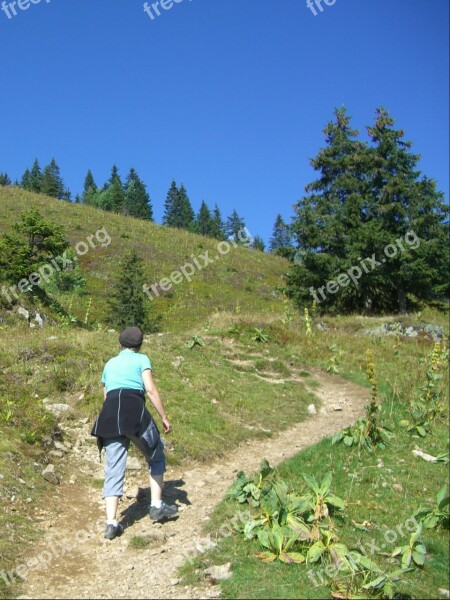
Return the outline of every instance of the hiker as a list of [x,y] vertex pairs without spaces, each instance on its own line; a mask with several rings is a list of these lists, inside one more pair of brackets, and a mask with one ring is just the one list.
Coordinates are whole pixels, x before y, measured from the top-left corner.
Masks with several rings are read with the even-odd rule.
[[178,510],[177,505],[167,505],[162,499],[163,484],[166,467],[164,448],[158,429],[150,413],[145,406],[145,392],[162,420],[165,434],[171,432],[171,425],[167,418],[164,407],[152,377],[152,368],[149,358],[140,352],[144,335],[138,327],[126,327],[119,336],[120,350],[119,354],[108,361],[103,370],[102,381],[104,388],[104,404],[92,430],[91,435],[96,436],[100,453],[104,446],[106,455],[103,495],[106,503],[106,526],[104,538],[112,540],[123,532],[123,528],[116,518],[119,500],[122,496],[128,450],[131,441],[139,449],[146,459],[149,468],[151,496],[150,517],[153,521],[160,521],[174,516]]

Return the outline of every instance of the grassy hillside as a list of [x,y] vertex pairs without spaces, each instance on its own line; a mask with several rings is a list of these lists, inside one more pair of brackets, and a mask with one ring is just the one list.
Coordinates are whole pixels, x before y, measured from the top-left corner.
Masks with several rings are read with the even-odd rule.
[[[430,436],[422,439],[398,429],[397,422],[408,415],[407,407],[425,382],[426,366],[434,344],[427,337],[369,336],[365,333],[390,319],[350,316],[321,319],[320,330],[313,326],[313,337],[307,336],[303,320],[274,293],[289,265],[283,259],[244,249],[235,249],[174,289],[172,294],[154,301],[155,310],[163,315],[163,333],[146,336],[144,350],[152,359],[156,380],[175,430],[168,442],[168,458],[172,464],[187,461],[207,462],[247,439],[271,436],[304,419],[312,396],[302,381],[311,384],[304,369],[313,364],[337,372],[342,376],[368,387],[363,354],[368,347],[373,351],[383,406],[383,418],[397,432],[390,449],[361,456],[327,441],[298,455],[282,468],[283,475],[296,489],[303,484],[299,475],[306,464],[310,472],[334,471],[334,492],[348,501],[346,519],[339,523],[341,539],[353,545],[360,535],[365,543],[405,520],[418,505],[430,502],[447,475],[447,465],[423,463],[411,453],[416,443],[432,454],[448,452],[448,407],[439,417]],[[23,319],[14,319],[0,306],[0,351],[0,531],[0,598],[16,592],[2,585],[1,570],[13,567],[37,534],[33,524],[34,512],[53,491],[40,475],[43,466],[53,458],[47,454],[61,434],[57,420],[45,410],[46,401],[70,404],[68,419],[94,418],[103,400],[99,378],[104,362],[117,351],[117,335],[103,327],[104,303],[111,290],[119,259],[128,248],[135,248],[145,259],[149,285],[206,251],[216,255],[216,241],[78,205],[72,205],[12,188],[0,188],[2,215],[0,233],[8,232],[26,208],[35,207],[47,218],[63,225],[73,246],[104,227],[111,239],[109,247],[92,249],[80,259],[89,288],[84,296],[59,295],[57,299],[82,321],[93,298],[88,320],[91,330],[58,325],[30,329]],[[211,561],[234,561],[235,576],[223,586],[224,597],[303,597],[311,586],[305,570],[297,572],[291,565],[263,565],[253,557],[255,547],[235,537],[221,543],[217,551],[200,558],[186,576],[193,581]],[[423,572],[413,572],[402,591],[414,597],[432,597],[438,587],[445,587],[448,561],[447,538],[441,531],[428,531],[425,540],[430,558]],[[431,323],[443,326],[448,336],[448,315],[428,310],[402,318],[403,324]],[[228,503],[220,506],[210,528],[225,520],[236,508]],[[205,345],[190,349],[185,345],[194,333],[201,337]],[[328,597],[329,584],[310,591],[310,597]],[[352,523],[371,522],[371,527],[364,536]],[[256,334],[255,328],[262,328],[267,336],[266,344]],[[448,369],[439,385],[448,391]],[[384,460],[385,471],[376,467],[377,458]],[[393,483],[401,485],[402,492],[394,491]]]
[[[449,379],[448,364],[443,364],[435,385],[440,396],[441,410],[426,436],[422,437],[398,425],[404,419],[410,419],[409,404],[420,395],[426,380],[434,344],[430,340],[391,336],[369,337],[363,333],[365,329],[376,326],[382,319],[355,317],[325,319],[330,331],[315,334],[313,338],[306,338],[302,329],[290,336],[284,348],[285,355],[300,356],[303,365],[319,365],[324,368],[331,368],[347,379],[366,385],[368,380],[364,367],[366,349],[372,349],[382,405],[380,421],[392,430],[393,435],[388,448],[363,451],[340,444],[332,445],[330,438],[304,450],[280,465],[279,474],[297,494],[306,494],[306,486],[302,474],[313,475],[320,481],[328,471],[333,475],[332,493],[346,501],[346,507],[342,515],[333,516],[335,534],[349,549],[363,551],[386,573],[391,573],[400,567],[400,560],[390,557],[395,547],[409,544],[415,521],[408,521],[420,506],[436,506],[436,495],[443,485],[449,484],[448,460],[449,444]],[[218,545],[185,565],[182,571],[188,583],[204,581],[205,568],[232,562],[233,577],[221,583],[222,598],[328,598],[333,590],[336,598],[436,598],[442,595],[439,590],[449,590],[449,539],[448,522],[439,528],[424,529],[421,537],[427,549],[425,565],[405,573],[397,584],[396,595],[390,596],[380,590],[373,592],[361,590],[362,576],[358,578],[344,570],[329,569],[334,563],[285,564],[280,561],[265,564],[255,556],[263,549],[256,539],[246,540],[242,533],[222,534],[224,523],[232,525],[234,516],[250,507],[229,499],[218,506],[205,530]],[[444,326],[448,337],[448,315],[425,311],[419,318]],[[412,453],[417,446],[423,451],[434,456],[447,455],[447,462],[429,463]],[[364,583],[375,580],[380,574],[372,571]],[[418,316],[410,315],[408,323],[417,324]],[[251,508],[255,518],[263,511]]]
[[133,218],[120,216],[82,205],[71,204],[15,188],[0,187],[0,200],[2,215],[0,223],[0,233],[10,232],[13,224],[28,207],[36,208],[47,218],[65,227],[72,249],[104,227],[112,243],[103,249],[93,238],[94,247],[78,259],[89,286],[84,295],[73,300],[70,294],[57,296],[64,308],[70,307],[70,312],[83,322],[89,305],[89,319],[90,324],[103,322],[105,303],[112,289],[119,261],[127,250],[135,248],[145,261],[147,282],[151,286],[196,257],[203,266],[204,260],[199,256],[207,251],[214,262],[194,274],[191,283],[185,280],[168,292],[149,302],[153,310],[163,316],[163,331],[180,331],[189,329],[205,320],[212,313],[224,310],[231,310],[251,304],[256,312],[271,313],[280,309],[280,300],[273,295],[275,287],[283,283],[283,275],[289,267],[285,259],[242,248],[234,248],[227,254],[220,256],[217,247],[217,241],[180,230],[171,229]]

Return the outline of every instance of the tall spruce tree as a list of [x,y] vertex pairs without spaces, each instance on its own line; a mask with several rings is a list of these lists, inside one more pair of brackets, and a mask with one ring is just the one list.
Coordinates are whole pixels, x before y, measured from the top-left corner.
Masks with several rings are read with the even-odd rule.
[[365,253],[374,252],[380,255],[389,244],[395,244],[409,232],[414,232],[418,239],[417,248],[410,248],[404,241],[405,251],[399,250],[395,256],[388,257],[377,269],[376,276],[383,291],[382,300],[374,299],[381,309],[394,309],[404,313],[408,308],[408,297],[423,300],[431,299],[448,292],[448,275],[449,251],[447,223],[449,211],[442,193],[436,190],[436,182],[422,175],[417,166],[421,156],[411,152],[412,142],[404,140],[404,132],[394,128],[395,122],[386,109],[381,107],[376,110],[375,124],[367,129],[373,146],[367,152],[367,175],[371,185],[369,200],[364,207],[364,213],[373,217],[365,237]]
[[94,198],[98,191],[98,189],[93,176],[92,172],[89,168],[85,177],[82,196],[81,198],[83,203],[90,205],[90,204],[94,204]]
[[165,203],[163,220],[163,224],[169,227],[174,227],[175,225],[174,208],[177,202],[177,198],[179,193],[175,180],[172,180],[171,185],[166,197]]
[[31,190],[31,173],[29,169],[27,168],[23,174],[21,180],[20,184],[23,189],[27,190]]
[[142,259],[134,249],[125,254],[120,264],[117,279],[108,304],[108,312],[107,319],[109,324],[119,330],[129,326],[137,326],[141,328],[144,333],[152,333],[159,329],[158,325],[159,319],[154,317],[152,319],[149,314],[149,305],[143,293],[143,286],[145,282],[144,264]]
[[111,210],[117,213],[122,213],[125,202],[125,195],[123,185],[119,173],[117,165],[115,163],[112,168],[110,177],[107,183],[106,192],[105,196],[99,201],[102,203],[105,210]]
[[42,172],[39,163],[38,159],[36,158],[33,164],[32,168],[30,172],[29,185],[28,190],[39,193],[41,192]]
[[[296,239],[298,254],[301,258],[292,268],[288,277],[288,292],[300,306],[312,301],[311,290],[319,288],[341,272],[346,270],[359,261],[358,230],[361,226],[362,201],[366,191],[362,171],[366,146],[356,139],[359,133],[351,127],[349,117],[343,107],[335,111],[335,119],[329,123],[324,130],[326,145],[311,162],[313,169],[319,173],[319,178],[306,186],[306,195],[296,204],[292,232]],[[364,292],[367,276],[364,272],[365,277],[361,277],[359,287],[343,288],[338,295],[326,292],[326,298],[320,300],[324,306],[335,306],[338,310],[346,307],[355,309],[364,303]]]
[[176,221],[175,226],[184,229],[190,229],[193,225],[195,217],[195,214],[188,196],[186,189],[183,184],[179,187],[179,192],[175,209]]
[[220,210],[216,203],[212,216],[212,226],[211,237],[222,241],[226,239],[225,230],[225,225],[222,218]]
[[230,238],[234,239],[236,242],[240,243],[242,235],[239,238],[239,233],[244,230],[246,226],[244,221],[238,214],[236,210],[233,210],[233,213],[228,217],[225,228],[226,235]]
[[195,233],[211,237],[213,237],[213,231],[214,225],[210,210],[204,201],[202,201],[198,214],[195,220],[194,229]]
[[138,175],[134,168],[131,168],[126,180],[125,189],[125,200],[122,213],[127,215],[146,220],[153,220],[153,209],[150,201],[150,197],[143,182]]
[[272,238],[271,239],[269,248],[270,252],[274,253],[285,248],[292,248],[292,237],[289,226],[285,223],[281,215],[282,214],[278,214],[274,225]]
[[40,185],[40,193],[59,199],[63,199],[65,191],[64,184],[60,174],[60,169],[53,157],[51,161],[45,168],[41,176]]

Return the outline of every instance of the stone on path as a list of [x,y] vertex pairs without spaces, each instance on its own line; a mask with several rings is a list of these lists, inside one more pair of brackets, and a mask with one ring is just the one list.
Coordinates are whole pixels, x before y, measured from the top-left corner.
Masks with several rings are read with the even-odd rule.
[[307,408],[307,410],[308,414],[312,415],[316,415],[317,413],[317,412],[316,408],[314,404],[310,404]]
[[53,464],[49,464],[42,472],[42,475],[44,479],[51,483],[57,486],[60,482],[59,478],[55,472],[55,468]]

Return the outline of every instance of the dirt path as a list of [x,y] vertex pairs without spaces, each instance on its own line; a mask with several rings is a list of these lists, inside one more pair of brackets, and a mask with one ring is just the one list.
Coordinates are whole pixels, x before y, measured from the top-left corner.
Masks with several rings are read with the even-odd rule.
[[[198,465],[170,468],[167,474],[165,496],[169,502],[176,500],[181,509],[177,520],[163,524],[152,524],[147,515],[148,498],[131,489],[138,482],[148,485],[145,471],[127,471],[128,495],[120,505],[122,520],[126,527],[123,537],[110,542],[103,539],[103,504],[100,490],[93,487],[91,478],[102,477],[95,446],[89,438],[88,425],[78,421],[68,433],[78,440],[65,459],[68,468],[60,486],[54,486],[54,496],[46,509],[38,511],[41,527],[45,529],[43,540],[29,555],[39,558],[42,569],[30,571],[24,585],[22,598],[211,598],[220,596],[219,588],[206,583],[203,589],[180,586],[176,570],[204,539],[203,527],[213,509],[222,498],[239,470],[256,471],[263,456],[274,465],[352,423],[363,414],[369,395],[366,389],[316,369],[307,369],[320,385],[312,391],[321,399],[321,408],[307,420],[290,428],[272,439],[248,442],[230,453],[228,458],[209,465]],[[144,550],[134,550],[129,547],[131,536],[144,536],[151,542]]]

